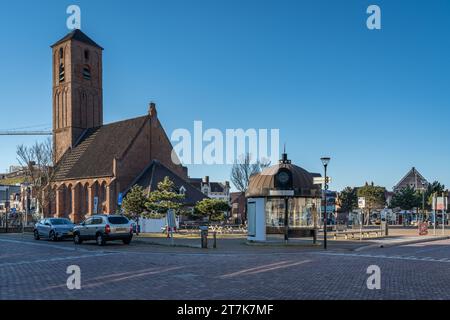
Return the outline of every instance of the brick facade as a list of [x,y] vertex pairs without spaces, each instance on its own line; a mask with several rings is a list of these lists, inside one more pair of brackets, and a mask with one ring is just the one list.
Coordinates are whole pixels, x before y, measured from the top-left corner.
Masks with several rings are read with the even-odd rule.
[[[46,216],[67,217],[76,222],[83,220],[87,216],[97,213],[114,213],[117,208],[117,200],[119,193],[129,188],[131,183],[144,171],[153,160],[159,161],[183,179],[187,180],[187,169],[173,162],[171,156],[173,148],[158,118],[155,104],[151,103],[146,116],[103,125],[102,84],[102,49],[79,30],[73,32],[52,46],[53,50],[53,122],[54,138],[55,178],[46,191],[52,194],[50,204],[44,209]],[[63,77],[61,73],[61,62],[64,68]]]

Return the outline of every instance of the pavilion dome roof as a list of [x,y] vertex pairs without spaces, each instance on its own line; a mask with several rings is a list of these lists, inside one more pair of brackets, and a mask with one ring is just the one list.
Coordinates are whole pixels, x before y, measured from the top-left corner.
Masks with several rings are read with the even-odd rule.
[[296,165],[292,164],[288,160],[284,161],[280,160],[280,163],[267,168],[250,178],[249,186],[246,193],[246,197],[262,197],[270,195],[270,190],[276,190],[275,181],[276,176],[281,168],[288,169],[291,173],[294,192],[294,196],[315,197],[320,197],[320,185],[316,185],[312,182],[314,177],[319,177],[322,175],[315,173],[311,173],[304,169]]

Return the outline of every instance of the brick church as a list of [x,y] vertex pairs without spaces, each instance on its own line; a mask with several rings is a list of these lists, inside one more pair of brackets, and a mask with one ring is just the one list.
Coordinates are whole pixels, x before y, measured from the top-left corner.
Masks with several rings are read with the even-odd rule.
[[187,168],[172,161],[172,146],[158,118],[155,103],[150,103],[147,115],[103,125],[102,58],[102,48],[80,30],[76,29],[51,46],[53,57],[53,140],[55,171],[53,180],[47,190],[54,195],[45,210],[46,216],[67,217],[76,222],[83,220],[85,216],[97,213],[116,213],[119,193],[126,193],[134,184],[139,183],[148,191],[156,187],[156,182],[165,176],[169,176],[179,189],[186,194],[186,202],[195,202],[204,198],[203,194],[187,182]]

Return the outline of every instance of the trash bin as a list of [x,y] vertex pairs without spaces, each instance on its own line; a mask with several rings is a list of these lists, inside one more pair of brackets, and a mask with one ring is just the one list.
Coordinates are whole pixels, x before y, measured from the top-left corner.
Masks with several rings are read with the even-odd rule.
[[207,248],[208,246],[207,242],[208,240],[208,227],[206,226],[200,226],[199,228],[201,232],[201,248]]

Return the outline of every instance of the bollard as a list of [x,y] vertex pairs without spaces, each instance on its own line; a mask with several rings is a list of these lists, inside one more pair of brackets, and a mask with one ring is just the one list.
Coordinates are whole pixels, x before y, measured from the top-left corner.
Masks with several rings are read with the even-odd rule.
[[207,241],[208,231],[208,227],[206,226],[202,226],[200,227],[201,233],[201,248],[207,248],[208,246]]
[[217,247],[216,235],[216,231],[214,231],[213,234],[213,248],[216,249]]

